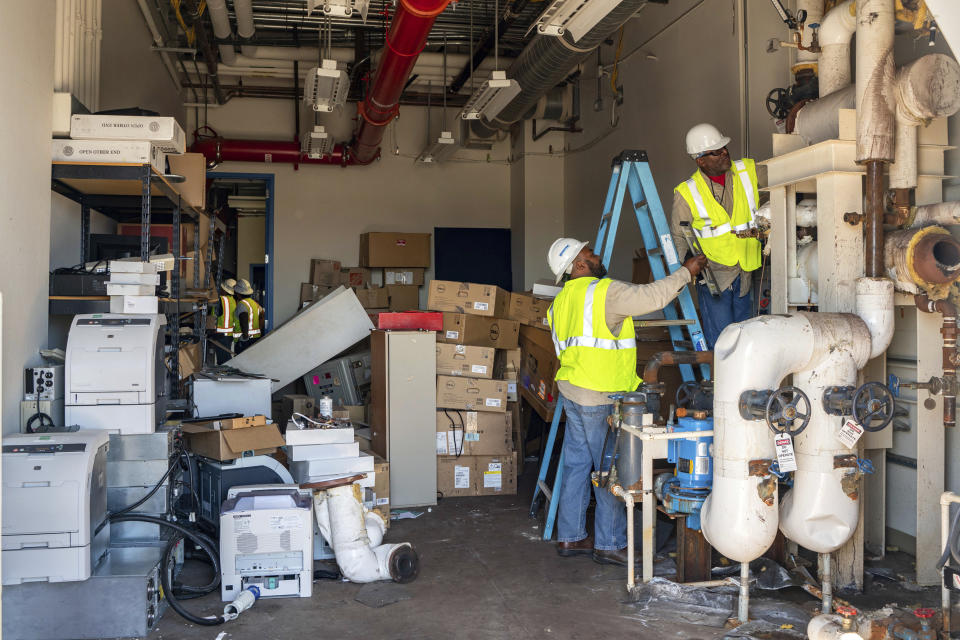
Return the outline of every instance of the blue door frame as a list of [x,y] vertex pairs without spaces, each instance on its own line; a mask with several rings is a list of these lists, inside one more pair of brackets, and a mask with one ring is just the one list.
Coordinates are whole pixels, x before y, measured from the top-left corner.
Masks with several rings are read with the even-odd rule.
[[274,190],[275,178],[274,174],[229,172],[207,172],[207,179],[240,179],[263,180],[266,184],[265,246],[266,276],[266,290],[264,303],[266,307],[268,331],[272,331],[275,326],[274,319],[274,269],[275,261],[273,248],[274,240]]

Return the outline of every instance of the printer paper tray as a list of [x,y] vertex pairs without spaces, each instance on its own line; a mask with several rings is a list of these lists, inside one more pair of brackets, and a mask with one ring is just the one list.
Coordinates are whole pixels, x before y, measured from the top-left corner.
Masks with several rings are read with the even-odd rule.
[[55,533],[9,535],[2,535],[2,550],[6,552],[11,550],[30,549],[62,548],[80,545],[80,537],[77,532],[59,532]]
[[134,391],[123,392],[112,392],[70,393],[66,404],[73,406],[98,406],[129,405],[144,404],[148,402],[152,403],[154,399],[147,400],[144,392]]

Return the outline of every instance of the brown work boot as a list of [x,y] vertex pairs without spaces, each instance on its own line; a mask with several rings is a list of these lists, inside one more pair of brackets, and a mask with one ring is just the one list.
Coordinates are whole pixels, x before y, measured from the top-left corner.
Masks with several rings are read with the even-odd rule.
[[[592,556],[593,560],[599,564],[610,564],[627,567],[628,558],[627,547],[617,550],[593,550]],[[637,565],[640,563],[640,554],[634,553],[634,564]]]
[[579,541],[573,542],[558,542],[556,546],[557,552],[561,557],[570,557],[580,555],[588,555],[594,552],[593,547],[593,538],[589,536]]

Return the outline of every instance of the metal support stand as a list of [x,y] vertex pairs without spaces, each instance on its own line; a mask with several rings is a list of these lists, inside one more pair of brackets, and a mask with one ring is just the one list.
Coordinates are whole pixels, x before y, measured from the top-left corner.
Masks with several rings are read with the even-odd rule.
[[175,302],[173,313],[168,313],[167,327],[170,332],[172,353],[171,352],[172,372],[172,377],[175,391],[174,398],[180,398],[179,387],[180,370],[179,366],[180,326],[180,310],[181,284],[180,280],[181,254],[181,199],[178,197],[173,210],[172,221],[172,239],[173,245],[172,250],[174,257],[174,268],[171,274],[171,295]]
[[[612,172],[594,248],[605,267],[609,267],[621,214],[628,191],[631,207],[636,217],[653,276],[658,280],[680,268],[681,264],[671,236],[667,219],[656,189],[646,152],[641,150],[626,150],[613,159]],[[556,518],[564,457],[561,451],[552,489],[546,482],[565,399],[559,394],[531,506],[531,517],[537,517],[540,495],[544,496],[549,504],[543,535],[544,540],[551,539]],[[707,351],[707,346],[689,288],[684,288],[677,297],[680,309],[679,315],[673,302],[662,309],[667,320],[675,321],[681,317],[688,322],[667,325],[675,350],[688,350]],[[686,382],[696,380],[692,365],[680,365],[681,375]],[[648,518],[653,518],[653,509],[644,509],[644,537]],[[701,364],[700,369],[703,379],[709,378],[709,365]],[[652,489],[652,466],[650,484],[644,486]]]
[[144,164],[141,169],[142,173],[141,180],[142,184],[141,209],[140,257],[143,262],[149,261],[150,232],[151,218],[151,180],[152,176],[151,171],[153,167],[149,164]]
[[80,259],[82,268],[89,260],[90,242],[90,208],[86,201],[86,197],[81,197],[81,246]]

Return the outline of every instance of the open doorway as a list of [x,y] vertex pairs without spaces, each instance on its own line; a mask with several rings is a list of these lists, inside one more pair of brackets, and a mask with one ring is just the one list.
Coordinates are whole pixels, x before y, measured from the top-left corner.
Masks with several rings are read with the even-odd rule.
[[265,331],[269,332],[274,327],[273,244],[273,229],[274,175],[267,174],[208,172],[209,190],[208,209],[218,212],[227,225],[227,240],[221,247],[222,268],[221,281],[228,278],[245,279],[250,282],[254,291],[253,297],[266,309]]

